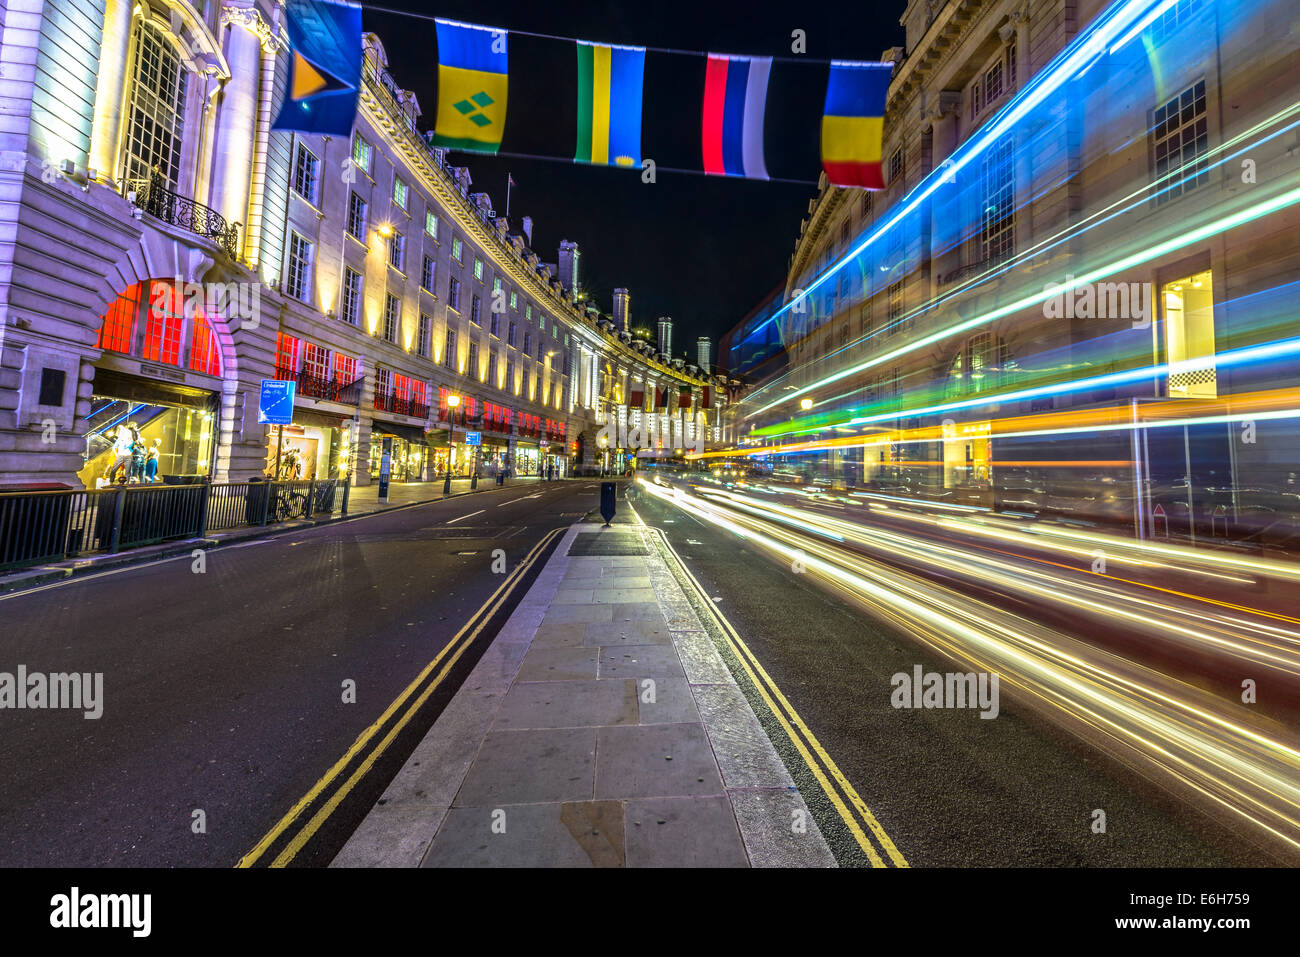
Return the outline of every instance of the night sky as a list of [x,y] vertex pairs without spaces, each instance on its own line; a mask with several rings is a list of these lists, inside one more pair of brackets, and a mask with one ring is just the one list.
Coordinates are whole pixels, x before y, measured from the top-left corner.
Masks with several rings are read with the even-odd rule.
[[[576,124],[576,59],[572,43],[510,35],[509,109],[501,151],[563,157],[556,161],[452,152],[451,162],[470,167],[475,191],[488,191],[499,214],[505,211],[507,172],[515,179],[510,206],[511,229],[518,232],[524,214],[534,218],[533,247],[546,262],[555,262],[561,239],[577,240],[583,252],[583,282],[606,312],[612,308],[612,288],[629,287],[633,324],[650,326],[659,314],[674,317],[674,352],[693,354],[696,335],[720,336],[784,281],[790,254],[819,172],[819,130],[828,67],[819,63],[773,63],[769,85],[765,128],[767,169],[771,176],[814,181],[806,185],[663,172],[663,168],[701,169],[700,129],[705,57],[647,53],[641,151],[661,168],[655,184],[642,184],[640,171],[572,164]],[[616,3],[579,0],[551,3],[385,0],[379,5],[492,26],[607,42],[735,54],[789,56],[793,29],[807,32],[807,57],[877,60],[883,50],[902,43],[902,0],[846,3],[757,4],[724,2]],[[434,23],[366,9],[362,23],[383,41],[395,80],[418,97],[423,113],[421,129],[431,129],[438,106]]]

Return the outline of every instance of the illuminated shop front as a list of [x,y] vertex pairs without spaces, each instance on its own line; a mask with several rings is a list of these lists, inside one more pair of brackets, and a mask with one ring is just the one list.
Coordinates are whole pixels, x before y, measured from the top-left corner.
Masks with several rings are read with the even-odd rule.
[[87,488],[101,487],[112,482],[182,484],[205,480],[212,472],[215,447],[213,426],[218,403],[214,393],[125,375],[110,370],[98,369],[85,434],[84,464],[77,476]]
[[430,480],[435,459],[431,454],[431,450],[422,432],[408,427],[376,422],[372,428],[370,443],[370,475],[372,480],[378,481],[385,439],[391,439],[390,482],[416,482]]
[[324,480],[328,479],[349,480],[355,468],[355,446],[351,420],[297,409],[292,424],[284,426],[280,469],[274,468],[277,451],[281,445],[278,430],[272,432],[268,450],[266,475],[276,475],[283,480]]
[[115,482],[176,484],[203,481],[211,476],[215,461],[221,357],[216,331],[198,303],[184,302],[175,282],[154,280],[132,284],[106,309],[95,346],[103,350],[96,371],[84,438],[83,465],[76,475],[90,489]]

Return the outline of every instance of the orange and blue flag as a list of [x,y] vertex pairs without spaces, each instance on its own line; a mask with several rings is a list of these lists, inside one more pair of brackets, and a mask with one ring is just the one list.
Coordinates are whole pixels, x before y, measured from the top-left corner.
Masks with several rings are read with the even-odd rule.
[[854,186],[877,190],[885,187],[882,170],[882,144],[883,122],[892,64],[833,61],[831,65],[822,124],[821,146],[822,164],[830,183],[839,186]]
[[499,29],[441,19],[436,19],[438,51],[438,102],[433,146],[458,150],[495,153],[500,149],[505,124],[508,83],[507,31]]
[[287,0],[286,7],[290,48],[288,90],[271,128],[327,135],[350,136],[355,120],[361,72],[361,11],[358,5],[327,0]]

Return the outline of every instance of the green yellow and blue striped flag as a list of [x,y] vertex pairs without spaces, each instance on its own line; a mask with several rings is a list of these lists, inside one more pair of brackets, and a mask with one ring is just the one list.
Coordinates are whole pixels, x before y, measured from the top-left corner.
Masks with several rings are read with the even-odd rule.
[[459,150],[496,153],[500,147],[505,124],[508,80],[507,30],[436,19],[438,51],[438,100],[433,146]]
[[575,162],[640,168],[640,157],[645,48],[595,44],[579,39],[576,43],[578,70],[578,117]]

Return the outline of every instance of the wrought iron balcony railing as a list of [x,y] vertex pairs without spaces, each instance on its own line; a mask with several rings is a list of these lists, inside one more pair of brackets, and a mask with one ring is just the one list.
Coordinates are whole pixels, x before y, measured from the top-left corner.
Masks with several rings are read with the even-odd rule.
[[277,367],[275,378],[282,380],[291,380],[297,382],[297,396],[307,398],[320,399],[355,406],[360,404],[364,377],[349,382],[337,377],[320,377],[306,372]]
[[427,418],[429,410],[428,402],[421,402],[410,397],[400,395],[393,392],[382,393],[376,391],[373,406],[375,410],[405,415],[417,418]]
[[209,207],[166,188],[161,177],[155,176],[148,179],[129,179],[125,181],[124,195],[145,213],[168,224],[187,230],[216,242],[232,260],[237,260],[239,252],[239,223],[229,224],[224,217]]

